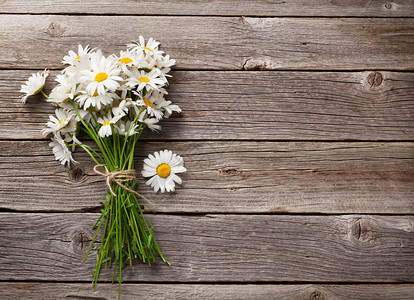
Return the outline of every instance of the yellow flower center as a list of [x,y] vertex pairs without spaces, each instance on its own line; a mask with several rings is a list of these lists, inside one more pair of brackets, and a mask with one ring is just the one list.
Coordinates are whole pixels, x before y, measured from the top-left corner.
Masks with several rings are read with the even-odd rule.
[[77,60],[79,61],[80,60],[80,56],[78,56],[74,59]]
[[58,124],[61,125],[63,125],[61,124],[67,120],[65,119],[63,119],[59,121]]
[[143,48],[149,51],[153,52],[153,50],[147,47],[145,47]]
[[113,107],[114,108],[118,108],[119,106],[119,104],[113,104],[112,108]]
[[108,74],[104,72],[101,72],[97,74],[96,75],[94,79],[96,82],[101,82],[107,79],[108,78]]
[[144,98],[143,100],[145,104],[149,107],[153,108],[153,105],[148,99]]
[[97,88],[93,94],[89,94],[89,97],[95,97],[99,95],[97,91]]
[[160,177],[165,178],[169,176],[171,172],[171,169],[169,165],[164,163],[160,165],[159,165],[156,170],[157,173]]
[[103,124],[103,126],[106,126],[110,124],[110,119],[109,121],[105,121]]
[[126,64],[133,62],[133,60],[128,57],[123,58],[119,59],[119,62]]
[[141,77],[138,79],[141,83],[142,82],[148,83],[150,81],[148,77]]

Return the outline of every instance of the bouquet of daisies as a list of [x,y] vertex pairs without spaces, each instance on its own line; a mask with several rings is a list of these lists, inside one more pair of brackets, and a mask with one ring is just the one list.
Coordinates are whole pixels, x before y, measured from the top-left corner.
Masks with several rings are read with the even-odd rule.
[[[46,136],[51,135],[51,146],[56,158],[65,166],[76,162],[72,155],[76,145],[84,149],[96,164],[94,171],[104,177],[108,188],[101,215],[94,227],[96,231],[84,261],[86,260],[99,231],[103,231],[95,268],[92,272],[95,288],[101,268],[114,266],[114,281],[117,277],[120,287],[122,280],[122,273],[128,265],[132,265],[132,259],[137,258],[150,265],[158,254],[164,262],[169,263],[162,255],[156,241],[151,222],[145,219],[138,200],[142,200],[152,204],[148,199],[136,191],[138,185],[134,165],[134,149],[139,138],[146,127],[155,132],[161,129],[159,122],[162,118],[167,118],[174,112],[181,112],[180,108],[165,99],[168,74],[175,61],[158,49],[160,44],[151,38],[146,42],[141,35],[139,41],[128,45],[126,51],[121,51],[119,55],[112,55],[105,57],[100,49],[78,46],[78,52],[71,51],[64,58],[62,63],[68,66],[55,78],[59,85],[55,86],[48,97],[43,90],[48,71],[40,72],[31,76],[21,90],[26,95],[22,98],[23,104],[29,96],[39,93],[43,94],[49,102],[56,106],[55,116],[51,116],[42,132]],[[154,188],[154,192],[174,191],[176,182],[181,184],[181,179],[175,174],[187,171],[183,165],[183,158],[166,150],[154,153],[144,160],[144,168],[141,173],[143,177],[151,177],[146,183]],[[91,147],[77,139],[83,131],[97,144]]]

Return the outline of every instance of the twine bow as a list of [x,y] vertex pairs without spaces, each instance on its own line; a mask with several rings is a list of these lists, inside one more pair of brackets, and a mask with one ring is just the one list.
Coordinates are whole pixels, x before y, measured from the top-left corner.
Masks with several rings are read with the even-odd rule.
[[[115,183],[124,189],[130,192],[135,194],[140,197],[153,206],[155,206],[153,203],[144,196],[133,190],[125,186],[122,182],[132,181],[132,180],[136,179],[136,173],[134,169],[126,170],[122,170],[113,172],[109,172],[107,166],[103,164],[99,164],[94,166],[94,172],[106,178],[106,183],[111,194],[116,197],[117,196],[113,191],[111,186],[111,182]],[[100,167],[105,169],[105,173],[100,172],[98,169]]]

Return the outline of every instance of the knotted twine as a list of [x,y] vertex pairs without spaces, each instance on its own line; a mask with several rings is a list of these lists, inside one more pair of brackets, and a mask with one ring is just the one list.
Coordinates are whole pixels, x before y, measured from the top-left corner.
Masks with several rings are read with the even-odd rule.
[[[99,164],[94,166],[94,172],[106,178],[106,183],[111,194],[116,197],[117,196],[113,191],[111,186],[111,182],[115,183],[124,189],[130,192],[135,194],[140,197],[153,206],[155,206],[153,203],[144,196],[133,190],[127,187],[121,182],[125,182],[130,181],[137,179],[136,177],[136,173],[134,169],[126,170],[122,170],[113,172],[109,172],[107,166],[103,164]],[[103,173],[98,170],[99,166],[100,167],[105,169],[105,173]]]

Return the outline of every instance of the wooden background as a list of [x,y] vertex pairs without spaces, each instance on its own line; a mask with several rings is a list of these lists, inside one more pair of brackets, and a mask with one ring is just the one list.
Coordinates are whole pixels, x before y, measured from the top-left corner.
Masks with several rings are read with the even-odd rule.
[[153,194],[141,181],[140,191],[157,204],[154,208],[144,206],[148,216],[152,216],[160,246],[172,266],[158,263],[151,268],[137,263],[124,276],[123,299],[414,299],[414,0],[378,1],[332,1],[324,0],[302,1],[201,0],[147,1],[4,0],[0,5],[0,299],[117,299],[117,286],[110,285],[111,273],[103,274],[97,292],[91,286],[92,255],[85,265],[81,263],[93,235],[91,228],[98,215],[105,191],[104,181],[92,172],[92,164],[80,149],[74,156],[81,164],[69,170],[58,164],[40,131],[53,109],[39,98],[31,99],[24,107],[19,101],[19,87],[33,71],[52,68],[52,79],[62,67],[60,61],[69,49],[76,49],[78,43],[103,48],[107,54],[117,52],[141,34],[161,41],[163,49],[178,61],[169,89],[170,99],[182,107],[183,113],[162,122],[163,130],[160,135],[147,134],[136,154],[137,169],[141,169],[143,157],[153,151],[168,148],[184,156],[188,172],[183,175],[184,184],[173,194]]

